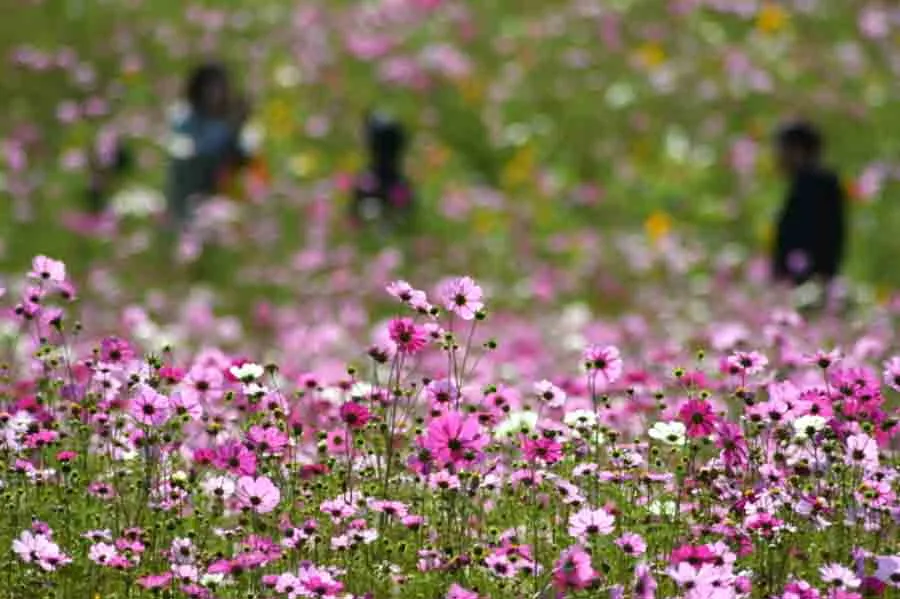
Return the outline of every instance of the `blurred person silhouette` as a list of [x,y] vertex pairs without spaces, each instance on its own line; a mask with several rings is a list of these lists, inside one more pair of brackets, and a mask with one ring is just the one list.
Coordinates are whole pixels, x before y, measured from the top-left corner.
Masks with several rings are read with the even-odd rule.
[[845,240],[845,195],[838,176],[821,163],[824,144],[823,136],[816,127],[807,122],[795,121],[780,127],[775,137],[776,154],[780,170],[789,181],[788,192],[778,219],[772,263],[773,276],[777,280],[798,286],[814,280],[827,286],[839,273],[844,254]]
[[364,131],[369,157],[369,167],[358,176],[354,185],[351,207],[351,221],[358,226],[373,225],[379,231],[384,233],[398,230],[410,224],[413,216],[414,199],[412,188],[403,171],[403,159],[408,140],[406,132],[401,123],[386,114],[372,111],[365,118]]
[[237,174],[252,161],[252,151],[241,137],[249,114],[249,103],[234,92],[229,71],[222,65],[214,62],[199,65],[188,75],[185,91],[186,104],[175,109],[169,146],[170,160],[166,193],[169,226],[179,232],[190,223],[198,205],[207,197],[226,192]]
[[133,158],[131,152],[114,132],[104,131],[98,135],[94,145],[88,150],[88,166],[89,178],[87,187],[85,191],[85,201],[87,213],[92,216],[99,216],[107,210],[112,195],[120,185],[124,176],[130,172],[133,166]]

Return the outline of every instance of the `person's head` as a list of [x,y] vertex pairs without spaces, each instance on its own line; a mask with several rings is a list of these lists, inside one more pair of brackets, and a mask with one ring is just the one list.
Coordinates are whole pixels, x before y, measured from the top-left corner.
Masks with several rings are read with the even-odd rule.
[[776,151],[779,167],[785,174],[792,174],[804,169],[818,164],[822,153],[824,142],[821,134],[815,126],[806,122],[792,122],[780,128],[776,136]]
[[367,116],[366,121],[366,136],[372,160],[376,165],[386,167],[398,167],[406,142],[406,134],[401,124],[390,117],[379,113],[374,113]]
[[186,88],[186,97],[193,111],[204,116],[223,116],[227,113],[230,102],[230,82],[227,69],[223,65],[216,63],[206,63],[195,68],[189,75]]

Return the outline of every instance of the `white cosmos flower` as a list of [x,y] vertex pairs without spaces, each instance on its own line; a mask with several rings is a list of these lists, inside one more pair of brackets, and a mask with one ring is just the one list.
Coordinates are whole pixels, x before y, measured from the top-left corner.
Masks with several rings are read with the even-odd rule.
[[796,439],[807,439],[810,435],[810,431],[815,432],[819,432],[825,428],[827,421],[824,417],[817,415],[804,415],[794,420],[793,425],[795,432]]
[[236,487],[234,480],[227,476],[211,476],[202,482],[201,486],[206,494],[211,497],[219,498],[223,500],[227,499],[234,495]]
[[686,431],[685,425],[680,422],[674,421],[669,422],[658,422],[648,431],[648,435],[652,438],[666,444],[676,446],[683,446],[686,441],[685,437]]
[[236,378],[242,381],[249,382],[261,378],[265,372],[263,367],[254,363],[246,363],[239,366],[233,366],[229,369],[231,374]]
[[538,421],[538,417],[537,413],[530,411],[511,412],[507,418],[498,424],[494,431],[495,436],[499,438],[507,438],[524,430],[529,431],[533,431],[536,427]]
[[568,411],[564,416],[564,423],[571,428],[594,428],[597,424],[597,417],[592,411],[583,409]]
[[673,501],[668,501],[662,502],[657,500],[648,505],[648,511],[654,515],[660,515],[675,516],[677,509],[677,504]]

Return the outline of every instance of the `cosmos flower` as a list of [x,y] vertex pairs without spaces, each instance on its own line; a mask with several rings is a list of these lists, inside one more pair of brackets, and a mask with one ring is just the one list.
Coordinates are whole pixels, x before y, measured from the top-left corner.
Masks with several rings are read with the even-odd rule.
[[281,497],[279,489],[275,486],[269,478],[264,476],[255,478],[248,476],[244,476],[237,480],[236,491],[236,496],[242,506],[260,514],[264,514],[273,511],[280,501]]

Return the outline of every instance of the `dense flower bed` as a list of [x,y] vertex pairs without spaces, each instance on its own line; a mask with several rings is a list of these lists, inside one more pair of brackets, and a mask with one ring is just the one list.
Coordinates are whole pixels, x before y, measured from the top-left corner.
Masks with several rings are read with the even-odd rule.
[[833,322],[766,305],[743,319],[689,335],[628,319],[603,326],[583,320],[568,326],[584,335],[582,356],[566,361],[556,342],[528,346],[498,314],[497,329],[511,334],[493,339],[488,299],[478,283],[466,277],[448,279],[431,295],[400,280],[386,286],[398,315],[377,327],[377,342],[339,376],[279,367],[208,348],[189,356],[175,348],[145,355],[137,341],[111,335],[94,341],[75,322],[75,291],[61,262],[38,256],[10,315],[21,334],[12,345],[2,387],[3,515],[0,542],[12,550],[3,557],[2,597],[450,597],[633,597],[833,599],[892,595],[900,585],[896,391],[900,390],[900,357],[892,356],[891,312]]

